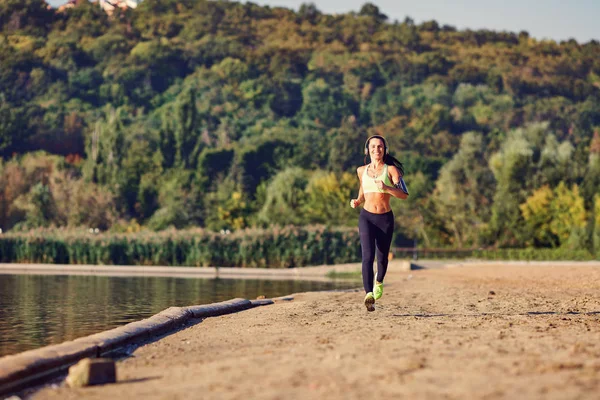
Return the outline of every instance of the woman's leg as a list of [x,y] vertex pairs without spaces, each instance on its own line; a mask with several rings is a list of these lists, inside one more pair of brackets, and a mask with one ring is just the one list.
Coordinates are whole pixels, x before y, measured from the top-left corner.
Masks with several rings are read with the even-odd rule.
[[361,244],[362,258],[362,269],[363,285],[366,293],[372,292],[374,283],[373,282],[374,277],[373,264],[375,256],[375,227],[369,221],[369,213],[363,209],[360,214],[359,219],[359,232]]
[[387,271],[389,250],[390,250],[393,233],[394,223],[394,217],[391,211],[390,212],[376,216],[378,217],[376,222],[377,228],[375,238],[377,262],[378,267],[377,270],[377,282],[382,283]]

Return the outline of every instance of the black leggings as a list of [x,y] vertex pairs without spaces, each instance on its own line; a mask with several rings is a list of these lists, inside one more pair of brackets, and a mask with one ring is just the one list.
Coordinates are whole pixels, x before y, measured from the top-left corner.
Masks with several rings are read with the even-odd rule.
[[375,256],[377,256],[377,281],[382,283],[387,270],[388,262],[388,256],[393,234],[394,222],[394,216],[392,211],[382,214],[375,214],[361,209],[359,220],[359,230],[362,253],[362,273],[364,289],[366,293],[372,292],[374,284],[373,280],[374,276],[373,265]]

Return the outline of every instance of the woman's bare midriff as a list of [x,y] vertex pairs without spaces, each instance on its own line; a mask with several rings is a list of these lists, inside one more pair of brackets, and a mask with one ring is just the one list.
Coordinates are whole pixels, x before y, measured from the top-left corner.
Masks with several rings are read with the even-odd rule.
[[391,195],[386,193],[364,193],[365,202],[363,208],[367,211],[374,214],[383,214],[391,211],[390,202]]

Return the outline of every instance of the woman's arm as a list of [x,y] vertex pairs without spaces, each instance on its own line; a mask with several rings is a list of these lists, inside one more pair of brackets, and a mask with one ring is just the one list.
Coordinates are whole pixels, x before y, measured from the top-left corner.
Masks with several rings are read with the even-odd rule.
[[362,187],[362,178],[363,168],[365,167],[358,167],[357,169],[357,173],[359,180],[359,193],[357,198],[350,201],[350,205],[353,209],[363,203],[365,199]]

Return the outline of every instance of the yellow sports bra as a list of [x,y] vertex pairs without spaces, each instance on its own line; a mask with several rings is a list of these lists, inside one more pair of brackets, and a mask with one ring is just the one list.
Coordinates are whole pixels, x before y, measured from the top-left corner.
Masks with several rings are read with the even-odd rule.
[[367,172],[370,165],[370,163],[364,170],[362,177],[362,185],[363,193],[385,193],[385,191],[378,188],[374,180],[381,180],[384,184],[389,186],[393,186],[389,178],[388,173],[388,165],[384,163],[384,167],[381,175],[375,178],[370,177]]

